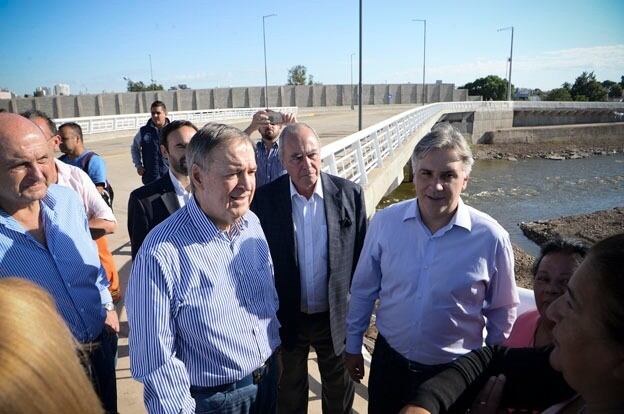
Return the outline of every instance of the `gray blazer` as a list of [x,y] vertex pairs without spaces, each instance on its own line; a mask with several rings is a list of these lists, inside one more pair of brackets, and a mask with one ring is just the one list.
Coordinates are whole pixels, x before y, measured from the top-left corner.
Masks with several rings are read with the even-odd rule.
[[[348,296],[351,280],[362,248],[367,224],[363,192],[359,185],[339,177],[321,173],[328,237],[328,293],[330,326],[335,354],[340,355],[344,350]],[[297,337],[299,322],[301,295],[300,276],[295,248],[295,238],[292,217],[289,176],[283,175],[274,181],[259,188],[256,193],[251,208],[259,218],[268,242],[275,270],[275,282],[279,300],[278,318],[281,324],[280,333],[282,344],[286,349],[292,348]]]

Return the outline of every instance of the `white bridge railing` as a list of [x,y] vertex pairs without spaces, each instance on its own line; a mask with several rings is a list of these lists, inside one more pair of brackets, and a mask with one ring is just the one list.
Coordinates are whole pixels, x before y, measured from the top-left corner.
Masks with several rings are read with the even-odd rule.
[[[85,135],[111,132],[127,130],[136,130],[145,124],[150,117],[150,113],[86,117],[54,119],[57,127],[66,122],[74,122],[80,125]],[[241,119],[247,119],[251,121],[252,116],[258,111],[265,108],[231,108],[229,109],[220,109],[185,111],[176,111],[168,112],[168,118],[173,121],[179,119],[189,120],[200,127],[208,122]],[[297,107],[281,107],[272,109],[285,113],[297,114]]]
[[624,111],[624,103],[600,102],[559,102],[505,101],[467,101],[465,102],[455,102],[435,103],[412,109],[378,123],[360,131],[324,146],[321,151],[324,171],[353,181],[363,186],[368,183],[368,175],[373,169],[382,167],[384,159],[390,156],[396,151],[407,151],[411,152],[414,148],[401,148],[402,144],[408,139],[419,129],[423,129],[423,136],[443,114],[479,111],[547,110],[611,110],[615,113]]

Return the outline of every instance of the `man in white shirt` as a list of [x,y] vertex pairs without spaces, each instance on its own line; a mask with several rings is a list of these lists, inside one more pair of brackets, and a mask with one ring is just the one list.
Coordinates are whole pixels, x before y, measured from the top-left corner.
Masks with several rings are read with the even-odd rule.
[[307,363],[310,346],[316,350],[322,381],[322,405],[324,413],[351,413],[355,387],[346,370],[343,360],[345,325],[349,286],[362,246],[366,229],[366,216],[363,192],[360,186],[342,178],[321,172],[320,142],[316,133],[305,123],[292,123],[284,128],[279,139],[280,156],[288,173],[258,189],[251,208],[258,216],[267,239],[275,269],[275,282],[280,304],[277,315],[281,325],[283,371],[278,396],[278,413],[307,413],[308,395],[308,380]]
[[190,184],[186,162],[186,148],[197,129],[191,122],[183,120],[177,120],[166,125],[162,130],[160,136],[160,150],[164,158],[168,160],[169,167],[168,173],[156,180],[133,191],[130,195],[128,203],[128,232],[130,237],[132,258],[134,259],[147,234],[157,225],[187,203],[191,196],[189,189]]

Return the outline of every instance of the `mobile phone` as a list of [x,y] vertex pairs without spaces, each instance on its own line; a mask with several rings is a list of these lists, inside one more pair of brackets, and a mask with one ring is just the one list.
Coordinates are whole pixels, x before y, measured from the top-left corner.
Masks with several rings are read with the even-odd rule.
[[283,118],[281,113],[273,111],[269,111],[268,113],[269,121],[271,124],[280,124],[283,122]]

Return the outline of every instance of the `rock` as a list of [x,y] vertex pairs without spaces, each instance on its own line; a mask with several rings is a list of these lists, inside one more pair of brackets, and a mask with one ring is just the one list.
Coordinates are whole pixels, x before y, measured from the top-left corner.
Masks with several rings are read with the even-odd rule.
[[548,155],[544,158],[546,159],[553,160],[565,160],[565,157],[557,154],[552,154],[554,155]]
[[507,160],[510,161],[518,161],[517,158],[513,157],[514,156],[511,156],[507,157]]

